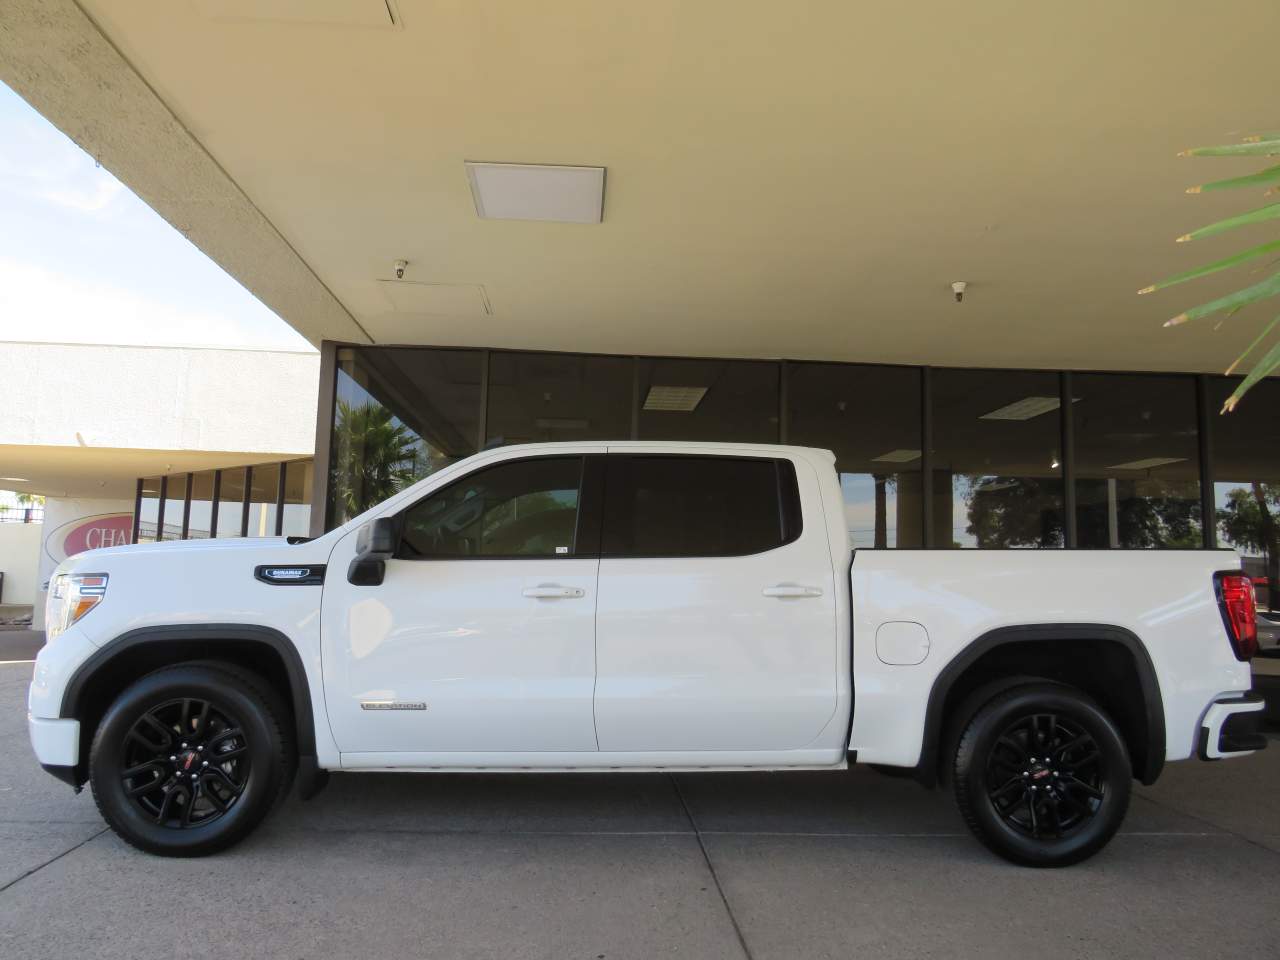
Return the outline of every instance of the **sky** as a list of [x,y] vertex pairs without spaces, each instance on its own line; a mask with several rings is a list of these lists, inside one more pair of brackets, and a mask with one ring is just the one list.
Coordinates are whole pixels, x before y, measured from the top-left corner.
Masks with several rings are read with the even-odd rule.
[[6,86],[0,83],[0,340],[233,347],[314,351],[303,338]]

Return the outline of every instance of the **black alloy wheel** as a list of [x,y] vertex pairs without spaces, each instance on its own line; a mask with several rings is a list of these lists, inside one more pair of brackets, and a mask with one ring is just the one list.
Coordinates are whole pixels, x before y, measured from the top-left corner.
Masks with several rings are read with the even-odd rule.
[[223,707],[209,700],[182,698],[164,702],[142,713],[126,735],[123,750],[125,768],[120,775],[127,795],[157,824],[181,829],[206,824],[225,814],[243,793],[250,773],[249,745],[242,725]]
[[200,856],[224,849],[249,834],[287,790],[295,762],[288,710],[263,678],[228,663],[201,662],[170,666],[139,679],[119,695],[98,724],[89,756],[90,781],[99,810],[115,832],[131,844],[146,851],[171,856]]
[[1046,681],[1021,684],[993,696],[969,717],[955,754],[954,783],[958,806],[968,826],[989,849],[1018,864],[1043,867],[1064,866],[1088,858],[1106,845],[1122,823],[1131,793],[1132,766],[1126,744],[1114,722],[1096,702],[1076,688]]

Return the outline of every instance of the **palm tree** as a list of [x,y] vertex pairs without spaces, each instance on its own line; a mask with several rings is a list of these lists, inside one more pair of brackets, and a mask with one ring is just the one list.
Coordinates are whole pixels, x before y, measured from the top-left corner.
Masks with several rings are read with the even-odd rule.
[[390,410],[380,404],[366,403],[354,406],[339,399],[334,438],[331,478],[335,509],[335,522],[340,523],[364,511],[416,479],[420,440],[411,430],[394,418]]

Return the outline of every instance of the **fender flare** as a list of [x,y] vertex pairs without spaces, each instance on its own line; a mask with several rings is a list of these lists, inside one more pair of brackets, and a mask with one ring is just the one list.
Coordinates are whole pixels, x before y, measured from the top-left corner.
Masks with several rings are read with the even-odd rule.
[[233,640],[264,644],[280,656],[290,683],[291,704],[294,712],[296,744],[300,765],[315,766],[315,724],[308,678],[298,649],[285,634],[271,627],[241,623],[225,624],[210,623],[149,626],[128,631],[105,643],[77,668],[65,687],[59,710],[59,716],[75,719],[86,687],[98,671],[123,653],[153,642],[203,644],[219,640]]
[[1144,644],[1132,631],[1116,625],[1089,623],[1053,623],[1006,626],[989,631],[964,647],[937,675],[931,688],[927,705],[920,757],[915,772],[917,779],[928,787],[936,784],[938,756],[943,736],[944,708],[949,694],[957,679],[981,657],[1000,646],[1029,641],[1094,640],[1118,644],[1129,652],[1136,668],[1142,692],[1147,735],[1147,754],[1144,768],[1135,772],[1141,783],[1148,785],[1155,782],[1163,768],[1167,746],[1163,699],[1154,665]]

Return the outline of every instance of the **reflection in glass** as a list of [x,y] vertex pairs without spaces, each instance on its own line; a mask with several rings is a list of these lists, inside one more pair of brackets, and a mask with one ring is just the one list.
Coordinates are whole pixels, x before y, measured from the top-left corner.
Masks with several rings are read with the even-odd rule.
[[143,478],[141,496],[138,506],[138,543],[153,542],[158,539],[157,525],[159,520],[160,508],[161,478],[156,477]]
[[161,538],[165,540],[177,540],[182,539],[182,529],[185,506],[187,474],[178,474],[166,477],[165,491],[164,528]]
[[1007,548],[1012,547],[1061,547],[1064,543],[1064,506],[1060,443],[1060,381],[1055,373],[965,370],[936,370],[933,374],[934,446],[934,540],[937,547]]
[[234,468],[221,470],[216,538],[241,537],[243,511],[243,501],[245,489],[245,468]]
[[483,354],[479,351],[419,349],[354,348],[338,351],[334,427],[331,445],[329,527],[338,526],[406,486],[477,450]]
[[189,539],[205,539],[211,536],[212,501],[214,480],[214,471],[207,471],[193,474],[191,501],[189,518],[188,535]]
[[639,438],[646,440],[683,440],[772,443],[778,442],[779,364],[770,362],[720,360],[644,359],[639,364],[640,387]]
[[252,472],[248,535],[252,537],[270,537],[276,535],[277,497],[279,492],[280,464],[276,463],[254,465]]
[[633,361],[629,358],[539,353],[498,353],[491,354],[490,361],[486,446],[536,442],[596,440],[624,440],[630,438]]
[[1202,545],[1197,418],[1194,377],[1185,376],[1077,374],[1073,378],[1076,453],[1075,457],[1078,543],[1081,547],[1110,548],[1194,548]]
[[1215,378],[1210,381],[1209,397],[1210,409],[1215,412],[1213,421],[1214,489],[1218,541],[1221,546],[1234,548],[1241,555],[1244,570],[1253,578],[1259,610],[1274,616],[1267,619],[1280,620],[1280,459],[1275,452],[1276,441],[1280,436],[1280,382],[1271,379],[1258,383],[1235,411],[1222,417],[1215,414],[1239,382],[1234,378]]
[[918,547],[922,545],[920,378],[919,369],[819,363],[789,363],[787,367],[788,401],[788,443],[832,449],[836,455],[847,525],[853,545],[859,548]]
[[308,459],[287,462],[284,466],[285,471],[285,491],[283,520],[281,532],[282,536],[308,536],[310,532],[310,519],[312,491],[313,460]]

